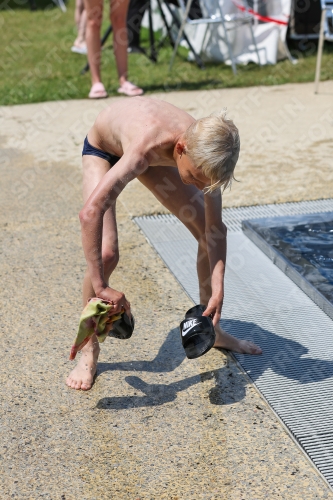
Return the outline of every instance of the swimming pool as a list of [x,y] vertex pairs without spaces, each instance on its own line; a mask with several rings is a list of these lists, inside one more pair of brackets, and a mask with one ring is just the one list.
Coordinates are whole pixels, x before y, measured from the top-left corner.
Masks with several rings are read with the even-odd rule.
[[273,217],[247,220],[242,222],[243,232],[281,269],[320,307],[333,319],[333,212],[320,213],[292,216]]

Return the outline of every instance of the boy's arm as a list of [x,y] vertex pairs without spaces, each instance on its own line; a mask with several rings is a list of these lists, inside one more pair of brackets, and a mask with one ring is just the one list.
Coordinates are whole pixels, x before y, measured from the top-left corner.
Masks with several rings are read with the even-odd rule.
[[97,186],[81,210],[80,215],[83,248],[93,288],[96,294],[96,296],[113,302],[115,306],[114,312],[121,311],[121,306],[124,305],[127,314],[130,315],[130,307],[123,293],[114,290],[108,286],[104,279],[102,256],[102,241],[103,219],[104,213],[113,205],[115,205],[117,198],[128,182],[144,172],[148,167],[148,162],[144,156],[135,152],[128,151],[122,157],[117,164],[110,169]]
[[227,229],[225,225],[222,221],[222,201],[221,190],[219,189],[204,195],[205,207],[205,229],[211,277],[212,296],[211,297],[204,315],[207,316],[212,315],[214,327],[220,319],[223,302],[224,292],[224,279],[226,260]]

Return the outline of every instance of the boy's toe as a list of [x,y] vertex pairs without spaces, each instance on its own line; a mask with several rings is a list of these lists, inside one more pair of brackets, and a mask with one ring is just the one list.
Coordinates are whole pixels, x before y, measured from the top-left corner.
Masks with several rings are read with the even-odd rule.
[[262,354],[262,349],[258,346],[255,344],[251,342],[250,341],[250,345],[251,353],[254,354]]
[[77,390],[81,389],[82,384],[81,379],[80,381],[76,381],[72,387]]
[[68,377],[66,380],[66,384],[68,387],[72,387],[72,385],[73,381],[71,377]]

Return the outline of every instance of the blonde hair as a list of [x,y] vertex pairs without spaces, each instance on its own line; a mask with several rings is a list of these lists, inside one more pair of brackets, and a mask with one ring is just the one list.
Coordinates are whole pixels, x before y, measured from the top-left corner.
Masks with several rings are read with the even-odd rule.
[[235,180],[234,175],[234,170],[239,156],[240,144],[239,131],[231,119],[226,118],[226,109],[219,112],[198,120],[191,125],[185,132],[184,137],[186,144],[186,152],[197,168],[201,170],[204,175],[211,180],[211,186],[206,189],[210,192],[222,186],[224,191],[227,187],[231,186],[232,180]]

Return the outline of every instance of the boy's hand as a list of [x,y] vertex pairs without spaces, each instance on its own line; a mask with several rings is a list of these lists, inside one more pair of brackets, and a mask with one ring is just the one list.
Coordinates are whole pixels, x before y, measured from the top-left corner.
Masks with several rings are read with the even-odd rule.
[[208,303],[207,307],[203,314],[203,316],[210,316],[212,319],[214,327],[215,326],[217,325],[221,317],[221,311],[223,303],[223,296],[222,298],[218,297],[217,298],[213,297],[212,296]]
[[114,306],[111,312],[119,313],[124,310],[129,318],[131,318],[131,313],[130,304],[123,293],[109,287],[106,287],[100,291],[96,294],[98,298],[112,302]]

